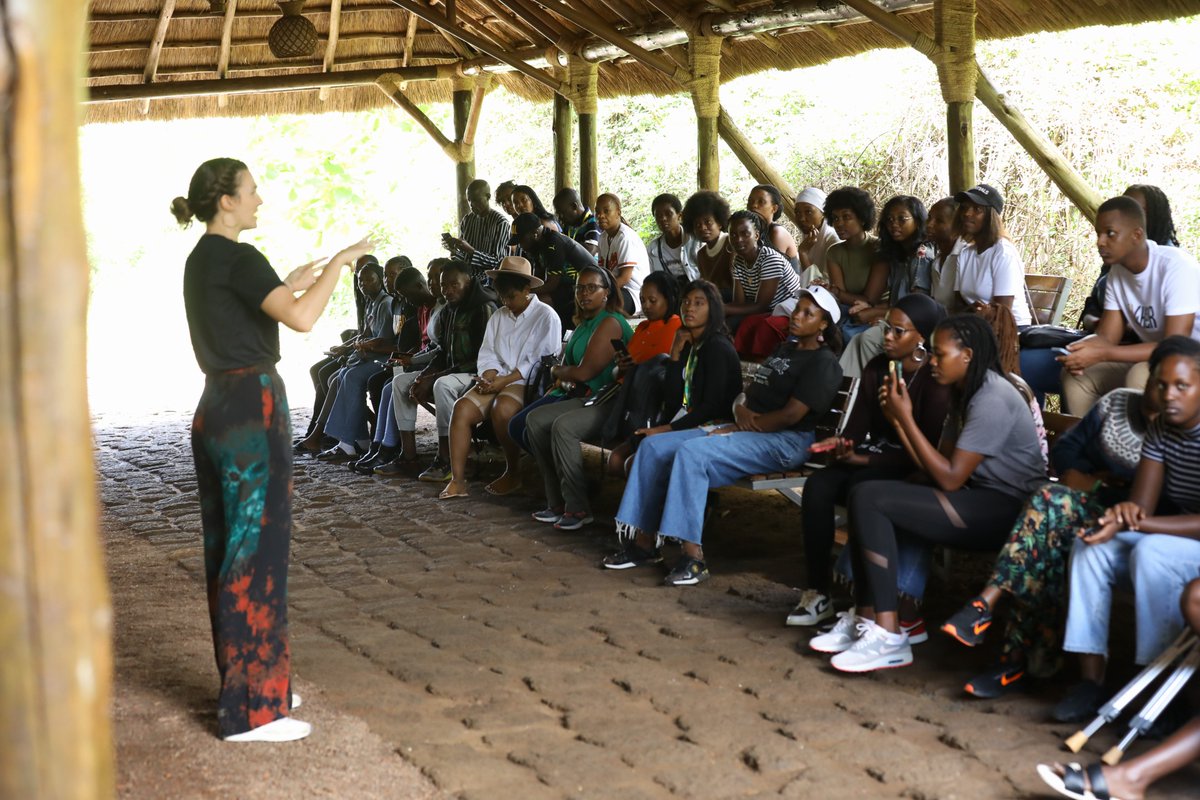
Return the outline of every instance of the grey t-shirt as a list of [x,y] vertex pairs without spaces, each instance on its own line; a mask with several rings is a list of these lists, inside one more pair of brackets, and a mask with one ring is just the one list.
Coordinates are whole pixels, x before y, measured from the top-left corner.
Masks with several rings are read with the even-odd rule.
[[1045,481],[1045,465],[1038,436],[1029,404],[1009,381],[994,371],[989,371],[984,383],[971,399],[966,411],[965,419],[956,441],[956,448],[983,455],[984,459],[976,469],[968,482],[971,487],[991,489],[1022,498],[1030,494]]

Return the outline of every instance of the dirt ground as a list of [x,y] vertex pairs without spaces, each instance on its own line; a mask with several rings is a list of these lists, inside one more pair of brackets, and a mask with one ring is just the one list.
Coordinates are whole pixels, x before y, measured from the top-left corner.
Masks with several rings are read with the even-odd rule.
[[[96,419],[96,444],[105,541],[115,609],[116,672],[115,709],[120,796],[126,798],[624,798],[1000,798],[1052,796],[1033,772],[1035,763],[1064,757],[1059,744],[1073,729],[1044,721],[1062,686],[1044,686],[994,702],[973,701],[961,693],[962,680],[987,663],[991,653],[965,650],[935,632],[909,669],[850,677],[831,670],[824,659],[796,650],[809,636],[781,625],[800,573],[798,514],[779,497],[727,489],[705,539],[713,580],[692,588],[665,588],[653,568],[611,573],[597,567],[612,545],[612,517],[620,485],[609,479],[596,488],[597,524],[571,535],[529,521],[528,513],[539,508],[534,490],[507,500],[488,497],[474,482],[470,500],[436,502],[437,487],[411,480],[358,477],[342,467],[302,458],[296,465],[295,525],[289,590],[295,687],[305,699],[297,716],[315,724],[310,739],[283,745],[224,745],[214,736],[216,676],[203,597],[199,518],[184,414],[163,414],[149,420]],[[938,622],[967,595],[981,565],[963,563],[950,586],[935,580],[926,619]],[[1151,797],[1200,798],[1200,771],[1195,768],[1153,791]],[[1106,729],[1083,754],[1093,761],[1115,741]],[[531,466],[525,485],[538,485]]]

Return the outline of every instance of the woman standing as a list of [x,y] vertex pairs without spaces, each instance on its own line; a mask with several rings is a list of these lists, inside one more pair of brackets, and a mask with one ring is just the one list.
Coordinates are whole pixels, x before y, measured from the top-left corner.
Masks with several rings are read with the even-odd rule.
[[312,726],[287,716],[299,700],[291,693],[286,594],[291,514],[291,466],[290,423],[284,386],[273,365],[279,361],[278,322],[299,331],[309,331],[325,307],[342,270],[372,248],[366,239],[337,253],[318,274],[320,261],[299,267],[281,282],[263,255],[251,245],[237,242],[242,232],[257,227],[256,213],[262,202],[247,166],[239,160],[221,158],[203,162],[191,179],[187,197],[176,197],[170,210],[185,227],[195,216],[207,229],[186,261],[183,296],[193,349],[207,381],[191,427],[203,527],[208,600],[221,687],[218,714],[218,733],[225,741],[290,741],[308,736]]

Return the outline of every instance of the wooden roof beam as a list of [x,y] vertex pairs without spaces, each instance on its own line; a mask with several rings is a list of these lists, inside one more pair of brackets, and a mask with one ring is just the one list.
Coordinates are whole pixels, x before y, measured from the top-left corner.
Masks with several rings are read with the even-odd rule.
[[673,78],[681,68],[672,61],[645,49],[614,28],[593,12],[565,4],[565,0],[535,0],[549,11],[584,29],[589,30],[612,45],[621,49],[640,62]]
[[552,46],[556,42],[549,34],[520,17],[514,14],[507,8],[492,0],[474,0],[478,5],[486,11],[496,17],[499,22],[507,27],[514,33],[529,40],[531,44],[536,44],[539,38],[543,39]]
[[417,17],[410,13],[408,16],[407,27],[404,42],[403,66],[408,67],[411,62],[413,49],[417,27],[419,21]]
[[182,98],[214,95],[305,90],[334,87],[374,84],[383,76],[392,76],[396,79],[406,81],[434,80],[452,77],[458,73],[458,65],[435,65],[415,67],[362,70],[348,70],[325,73],[313,73],[188,81],[159,81],[151,84],[133,83],[91,87],[86,103],[96,103],[151,99]]
[[575,38],[578,34],[567,27],[552,15],[546,13],[531,0],[498,0],[519,15],[533,23],[536,23],[536,27],[543,28],[551,32],[554,38],[553,44],[568,38]]
[[[227,0],[226,8],[222,26],[222,33],[217,68],[217,75],[220,80],[228,77],[230,56],[232,45],[232,30],[236,14],[237,0]],[[218,96],[218,107],[223,108],[227,106],[228,96],[223,94]]]
[[342,18],[342,0],[331,0],[330,17],[326,46],[323,61],[323,71],[327,72],[331,70],[334,64],[340,33],[340,26]]
[[394,4],[450,35],[470,45],[503,63],[557,91],[558,81],[541,70],[536,69],[517,59],[501,48],[455,26],[451,26],[435,12],[411,0],[389,0]]
[[[157,14],[135,13],[89,13],[88,24],[100,24],[134,22],[151,22],[157,19]],[[365,13],[377,11],[387,11],[395,8],[389,0],[381,0],[377,2],[360,4],[346,9],[346,13]],[[176,20],[201,20],[210,19],[214,16],[210,10],[202,11],[179,11],[172,17]],[[279,8],[260,10],[247,9],[239,16],[243,18],[264,18],[275,19],[279,17]],[[306,8],[304,14],[309,17],[325,15],[329,13],[329,8]]]
[[149,83],[154,80],[167,34],[169,25],[175,9],[175,0],[163,0],[163,5],[160,11],[155,32],[151,41],[150,50],[143,75],[144,82]]

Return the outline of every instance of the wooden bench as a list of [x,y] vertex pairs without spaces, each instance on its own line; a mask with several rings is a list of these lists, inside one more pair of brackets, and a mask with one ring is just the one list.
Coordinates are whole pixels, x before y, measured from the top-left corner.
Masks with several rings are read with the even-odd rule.
[[1056,325],[1060,323],[1065,305],[1068,298],[1072,282],[1070,278],[1054,275],[1028,274],[1024,277],[1027,299],[1033,321],[1037,325],[1049,324]]

